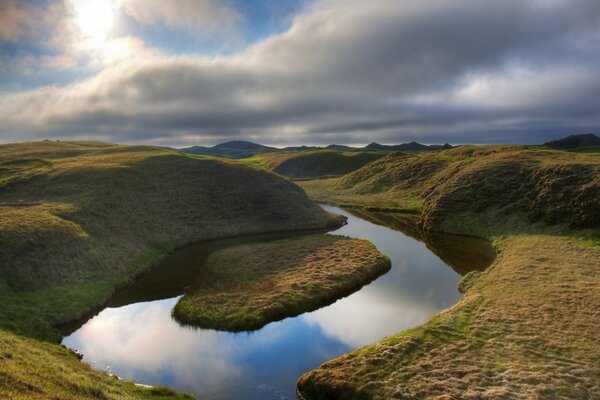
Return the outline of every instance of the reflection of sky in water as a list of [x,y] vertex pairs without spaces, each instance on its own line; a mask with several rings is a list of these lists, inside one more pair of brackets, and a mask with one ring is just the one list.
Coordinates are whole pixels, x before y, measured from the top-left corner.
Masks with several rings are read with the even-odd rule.
[[[171,311],[178,298],[130,305],[118,308],[107,308],[77,331],[64,339],[63,344],[82,352],[85,360],[98,369],[107,369],[124,378],[147,384],[168,386],[195,394],[203,399],[294,399],[294,382],[302,373],[352,349],[424,322],[434,313],[453,304],[459,297],[456,287],[459,277],[421,243],[391,229],[348,215],[349,223],[335,232],[339,234],[368,239],[392,259],[392,271],[352,295],[319,310],[270,324],[257,332],[237,334],[181,327],[171,319]],[[343,214],[343,210],[325,206],[328,210]]]

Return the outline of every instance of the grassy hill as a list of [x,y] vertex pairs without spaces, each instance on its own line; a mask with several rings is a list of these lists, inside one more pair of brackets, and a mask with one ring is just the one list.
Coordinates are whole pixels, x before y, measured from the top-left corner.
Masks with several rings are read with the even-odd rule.
[[[114,385],[100,382],[97,386],[102,393],[88,392],[76,385],[102,380],[101,375],[70,363],[62,365],[69,353],[48,344],[34,345],[38,350],[34,355],[21,353],[34,344],[13,335],[19,334],[30,338],[48,340],[58,337],[53,325],[74,319],[104,302],[114,291],[177,247],[201,240],[262,232],[323,228],[338,221],[311,201],[298,186],[274,174],[238,163],[199,158],[146,146],[122,146],[91,142],[45,142],[0,145],[0,317],[0,355],[0,397],[18,398],[43,397],[62,387],[59,398],[135,398],[140,389],[125,385],[134,392],[126,395],[111,392]],[[28,371],[33,368],[53,376],[51,370],[62,371],[57,377],[41,381]],[[34,364],[50,359],[47,366]],[[72,374],[72,383],[62,381]],[[25,344],[19,348],[12,342]]]
[[454,218],[459,214],[489,212],[492,208],[512,214],[520,212],[531,222],[542,221],[550,224],[564,222],[576,227],[600,226],[600,157],[595,153],[583,154],[517,146],[462,146],[452,150],[407,155],[399,153],[391,154],[341,178],[320,181],[302,182],[302,186],[317,200],[337,203],[358,204],[401,210],[422,211],[422,223],[428,228],[444,229],[442,222],[448,218]]
[[250,163],[266,168],[279,174],[294,179],[310,179],[343,175],[358,169],[371,162],[383,157],[384,153],[370,152],[351,152],[332,150],[311,150],[313,151],[291,152],[286,151],[278,152],[263,153],[247,160]]
[[577,153],[519,146],[464,146],[452,150],[412,155],[392,154],[341,178],[301,182],[312,197],[323,201],[419,212],[419,224],[426,230],[481,236],[492,240],[498,257],[486,271],[468,273],[458,287],[466,294],[455,306],[435,316],[425,325],[392,336],[323,364],[299,379],[298,388],[306,400],[326,399],[521,398],[600,398],[600,343],[597,328],[600,323],[600,238],[600,152]]

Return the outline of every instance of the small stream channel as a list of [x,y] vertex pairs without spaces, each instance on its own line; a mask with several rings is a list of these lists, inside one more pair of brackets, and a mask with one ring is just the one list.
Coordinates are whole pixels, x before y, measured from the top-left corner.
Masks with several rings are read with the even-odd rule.
[[392,259],[392,270],[353,294],[319,310],[270,324],[255,332],[231,333],[183,327],[171,318],[171,311],[181,295],[202,280],[203,263],[214,250],[244,242],[274,240],[282,235],[269,235],[205,242],[178,250],[163,263],[149,271],[133,285],[117,293],[97,315],[87,320],[65,326],[63,344],[82,353],[83,360],[94,367],[143,384],[167,386],[194,394],[202,399],[295,399],[295,380],[303,373],[332,358],[400,331],[423,323],[433,314],[454,304],[461,297],[456,288],[461,274],[474,269],[484,269],[493,261],[494,253],[488,241],[457,236],[439,235],[425,237],[406,220],[393,214],[347,211],[324,205],[327,210],[348,216],[348,224],[331,233],[367,239]]

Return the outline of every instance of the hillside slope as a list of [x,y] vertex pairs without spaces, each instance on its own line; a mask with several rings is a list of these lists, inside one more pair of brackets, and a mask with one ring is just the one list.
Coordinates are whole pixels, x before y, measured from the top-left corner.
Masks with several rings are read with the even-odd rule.
[[340,203],[361,204],[379,207],[422,211],[421,223],[428,229],[445,230],[443,220],[457,218],[457,214],[476,213],[481,220],[484,211],[489,212],[493,209],[513,214],[522,213],[531,222],[541,221],[549,224],[566,223],[574,227],[589,227],[600,226],[600,157],[594,154],[577,154],[551,150],[530,149],[520,146],[463,146],[456,149],[432,153],[422,153],[414,155],[391,154],[343,177],[336,179],[300,183],[317,200]]
[[180,396],[167,390],[143,389],[107,376],[77,362],[75,356],[55,345],[38,342],[33,339],[56,340],[58,333],[53,325],[76,318],[105,301],[113,292],[177,247],[201,240],[262,232],[323,228],[339,221],[312,202],[298,186],[274,174],[238,163],[198,158],[145,146],[121,146],[98,143],[38,142],[0,146],[0,310],[0,398],[83,398],[147,398]]
[[302,183],[314,199],[386,208],[419,210],[420,225],[427,230],[480,236],[491,239],[499,256],[485,272],[472,272],[465,276],[458,287],[466,295],[455,306],[435,316],[425,325],[392,336],[328,362],[302,376],[297,386],[305,400],[331,399],[430,399],[463,398],[467,399],[530,398],[572,399],[600,397],[600,337],[596,328],[600,323],[599,302],[600,274],[600,156],[596,153],[585,154],[511,146],[464,146],[453,150],[415,155],[390,155],[341,178]]
[[[3,184],[0,188],[1,237],[0,242],[0,279],[11,290],[41,289],[60,284],[78,285],[91,280],[130,277],[159,255],[191,242],[228,236],[273,231],[324,228],[334,219],[310,200],[299,187],[275,175],[239,164],[179,155],[149,147],[136,147],[45,142],[0,146],[0,164]],[[55,323],[63,320],[56,315]]]
[[384,153],[368,152],[343,152],[335,150],[312,150],[314,151],[291,152],[279,152],[263,153],[248,160],[249,163],[257,164],[286,177],[293,179],[311,179],[344,175],[360,168],[371,162],[383,157]]

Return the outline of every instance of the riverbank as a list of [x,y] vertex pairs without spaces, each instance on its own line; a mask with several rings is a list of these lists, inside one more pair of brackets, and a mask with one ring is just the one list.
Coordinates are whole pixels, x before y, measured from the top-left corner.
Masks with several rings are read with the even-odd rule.
[[328,362],[301,377],[298,382],[298,388],[306,399],[358,399],[367,398],[384,399],[392,397],[411,399],[454,397],[459,398],[597,398],[600,394],[600,350],[597,327],[600,322],[600,297],[600,249],[581,248],[567,238],[544,235],[514,236],[504,240],[500,257],[486,272],[468,276],[462,287],[466,289],[464,297],[452,308],[435,316],[426,325],[393,336]]
[[[370,165],[368,171],[358,171],[328,185],[303,185],[314,199],[335,196],[341,202],[352,202],[358,196],[375,196],[364,205],[397,206],[404,196],[411,202],[417,194],[422,202],[419,224],[427,230],[476,235],[491,239],[499,256],[485,272],[468,274],[459,285],[465,296],[453,307],[436,315],[425,325],[390,337],[325,363],[302,376],[296,385],[305,400],[328,399],[414,399],[471,398],[475,399],[516,398],[595,398],[600,396],[600,337],[597,331],[600,321],[600,245],[597,216],[599,158],[592,156],[584,157],[555,151],[484,147],[472,150],[449,151],[405,161],[390,158],[380,160],[386,168]],[[384,201],[391,192],[400,197],[392,203]],[[381,182],[387,182],[383,192]]]

